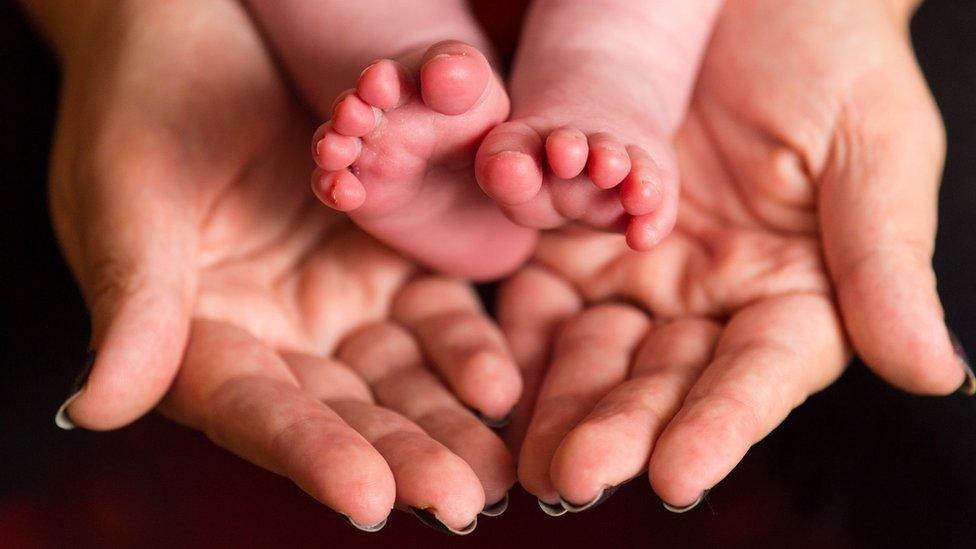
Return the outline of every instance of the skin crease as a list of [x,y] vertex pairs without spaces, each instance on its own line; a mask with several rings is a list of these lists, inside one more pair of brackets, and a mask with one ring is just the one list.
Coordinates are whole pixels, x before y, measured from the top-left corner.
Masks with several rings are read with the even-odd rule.
[[[761,439],[810,394],[824,388],[839,375],[849,356],[847,337],[868,365],[894,385],[921,394],[946,394],[958,388],[964,375],[950,345],[929,262],[935,233],[935,206],[944,145],[940,120],[909,49],[905,11],[890,10],[881,2],[740,0],[729,2],[718,23],[677,148],[683,181],[678,227],[657,249],[645,254],[631,253],[618,237],[571,230],[545,236],[531,267],[513,279],[500,298],[499,316],[523,370],[527,392],[510,437],[521,441],[519,483],[545,502],[586,503],[602,490],[647,472],[653,488],[664,501],[677,506],[689,505],[728,474],[752,444]],[[584,330],[592,315],[602,315],[602,323],[640,324],[637,308],[653,320],[645,339],[574,359],[580,345],[602,341]],[[583,361],[612,364],[629,356],[631,371],[620,365],[613,380],[594,381],[568,374]],[[518,297],[531,291],[547,300],[528,309]],[[583,403],[569,406],[564,395],[576,395]]]
[[[514,464],[503,443],[464,406],[496,419],[506,414],[520,394],[520,379],[499,331],[485,315],[470,287],[458,281],[419,277],[419,269],[320,205],[308,188],[307,140],[313,127],[280,78],[258,35],[237,2],[173,1],[111,4],[88,18],[84,41],[60,45],[65,78],[51,169],[51,211],[58,237],[91,311],[97,359],[87,384],[69,408],[72,421],[87,429],[115,429],[150,411],[168,391],[160,410],[172,419],[203,431],[218,444],[259,465],[289,477],[312,496],[364,526],[384,521],[392,506],[426,508],[453,529],[469,525],[485,505],[501,499],[514,482]],[[454,382],[453,388],[442,385],[422,356],[436,357],[430,366]],[[473,396],[462,404],[453,390]],[[364,337],[375,355],[363,354]],[[429,328],[450,321],[452,330]]]
[[[399,493],[399,479],[375,442],[392,424],[408,449],[425,440],[408,426],[375,409],[360,413],[370,391],[332,365],[322,362],[326,382],[308,377],[307,356],[337,350],[351,368],[357,326],[384,319],[415,269],[379,245],[311,206],[305,183],[282,191],[283,172],[304,173],[308,123],[284,90],[250,27],[232,2],[165,2],[109,14],[99,9],[73,20],[100,27],[95,43],[60,45],[66,82],[52,168],[52,214],[66,255],[92,309],[98,360],[87,388],[71,407],[72,418],[87,428],[113,428],[128,422],[153,407],[173,376],[189,332],[188,358],[164,408],[168,415],[207,431],[217,442],[258,463],[292,478],[319,499],[364,524],[381,519]],[[770,25],[771,2],[740,2],[723,16],[724,39],[736,46],[710,56],[678,148],[690,198],[692,165],[702,174],[687,217],[674,239],[675,266],[662,269],[663,247],[638,261],[616,237],[564,234],[547,237],[534,266],[513,279],[504,292],[507,300],[534,305],[528,312],[502,302],[501,320],[525,370],[526,394],[534,396],[551,329],[582,305],[624,299],[654,313],[656,339],[634,374],[662,370],[654,356],[677,356],[675,370],[652,380],[640,395],[696,393],[701,403],[721,381],[735,381],[740,393],[726,393],[720,406],[680,415],[707,419],[719,433],[737,434],[724,448],[688,447],[703,436],[701,429],[664,427],[676,407],[651,411],[663,433],[651,456],[653,487],[671,504],[687,503],[726,474],[749,445],[800,400],[838,375],[845,355],[832,287],[845,254],[822,257],[825,189],[887,165],[827,151],[850,151],[857,139],[913,148],[910,157],[922,164],[906,171],[923,191],[916,204],[933,204],[942,144],[939,123],[908,52],[903,22],[873,3],[837,5],[847,19],[824,21],[823,3],[800,2]],[[910,302],[868,319],[841,311],[858,351],[890,345],[890,354],[913,358],[900,363],[881,353],[868,362],[901,387],[929,393],[947,392],[959,384],[960,372],[942,347],[941,318],[930,313],[915,337],[879,338],[878,333],[904,330],[896,314],[919,308]],[[574,448],[567,444],[552,481],[523,479],[535,495],[585,502],[603,486],[641,473],[643,463],[615,462],[612,474],[593,461],[573,476],[573,453],[587,457],[586,437]],[[339,434],[358,458],[336,461],[377,467],[367,483],[379,495],[351,501],[330,499],[351,491],[312,459],[327,435]],[[711,368],[696,378],[715,345],[748,356],[750,342],[732,337],[733,318],[745,333],[803,335],[774,341],[765,367]],[[829,221],[848,230],[871,228],[870,220],[918,221],[899,208],[853,216],[836,207]],[[799,51],[814,65],[786,64],[762,72],[749,51]],[[879,109],[898,134],[869,130],[880,89],[893,92],[898,109]],[[646,321],[630,307],[596,310],[638,331]],[[577,341],[597,338],[583,326],[560,342],[564,364],[572,364]],[[453,526],[461,527],[480,503],[474,489],[465,502],[453,502]],[[839,99],[856,98],[867,114],[859,120],[837,116]],[[860,48],[874,39],[902,54],[879,61]],[[907,287],[905,272],[894,264],[887,279],[900,291],[930,274],[920,270]],[[835,125],[809,123],[809,105],[820,106]],[[859,46],[821,51],[839,32]],[[663,466],[690,453],[700,457],[691,468]],[[770,153],[769,142],[784,146],[786,161],[763,163],[752,160],[785,157]],[[742,182],[787,181],[800,172],[799,184],[781,187]],[[604,346],[607,352],[626,352],[633,339]],[[590,393],[588,403],[602,400],[611,380]],[[917,236],[928,241],[934,228],[923,218]],[[741,48],[744,38],[770,40],[772,45]],[[747,412],[738,429],[722,429],[738,412]],[[743,392],[758,395],[751,409],[734,396]],[[767,35],[756,30],[761,23],[790,31]],[[643,438],[649,455],[656,438],[651,428]],[[805,41],[782,46],[801,27]],[[892,296],[863,293],[870,305]],[[342,394],[322,394],[322,386],[342,387]],[[304,284],[328,276],[332,287]],[[576,262],[572,253],[585,249],[591,257]],[[761,300],[787,305],[762,310]],[[485,492],[488,471],[476,470]],[[353,434],[332,413],[357,426]],[[626,392],[607,409],[627,404]],[[807,103],[789,102],[799,89]],[[679,316],[698,321],[689,327],[676,321]],[[402,415],[421,420],[401,402]],[[472,477],[459,466],[455,480]],[[669,474],[654,477],[654,462]],[[669,430],[672,451],[662,455]],[[764,92],[751,100],[751,83]],[[761,177],[770,166],[779,179]],[[797,89],[776,90],[792,80]]]

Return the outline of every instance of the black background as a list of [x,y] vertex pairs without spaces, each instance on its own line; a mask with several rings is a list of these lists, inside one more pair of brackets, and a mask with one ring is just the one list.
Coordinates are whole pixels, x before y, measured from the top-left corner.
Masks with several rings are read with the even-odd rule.
[[[265,545],[359,542],[371,545],[425,543],[447,540],[398,513],[382,533],[369,537],[353,531],[286,482],[223,454],[197,435],[152,417],[112,434],[57,431],[51,419],[82,359],[87,337],[87,320],[82,302],[57,249],[46,213],[45,172],[56,107],[58,76],[53,60],[13,6],[0,5],[0,232],[0,298],[2,302],[0,392],[0,545],[23,542],[41,530],[46,544],[57,546],[148,545]],[[552,519],[541,514],[524,492],[517,494],[507,515],[483,521],[476,534],[463,541],[469,546],[571,543],[753,546],[770,543],[798,546],[976,546],[976,397],[923,398],[906,395],[884,385],[857,362],[834,386],[813,397],[749,455],[696,512],[678,517],[664,513],[643,480],[633,482],[600,508],[582,515]],[[976,1],[928,0],[911,25],[917,54],[945,118],[949,149],[941,199],[941,217],[935,264],[949,322],[969,350],[976,349],[976,20]],[[193,528],[194,521],[207,521],[208,527]]]

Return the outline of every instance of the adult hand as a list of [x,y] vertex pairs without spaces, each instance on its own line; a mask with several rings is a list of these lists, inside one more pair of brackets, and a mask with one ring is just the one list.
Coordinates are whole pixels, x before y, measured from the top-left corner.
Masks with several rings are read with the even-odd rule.
[[488,418],[504,417],[519,396],[520,380],[497,329],[487,320],[468,286],[435,278],[412,281],[418,269],[317,204],[308,187],[307,143],[313,127],[289,92],[241,6],[229,0],[62,4],[63,10],[81,9],[74,25],[44,24],[46,3],[34,11],[54,40],[64,67],[64,89],[51,169],[51,206],[56,232],[92,313],[95,359],[90,374],[57,415],[60,426],[108,429],[124,425],[153,408],[174,384],[162,410],[175,419],[200,429],[237,454],[290,477],[316,498],[364,526],[382,521],[394,503],[424,510],[453,530],[464,530],[483,507],[501,500],[514,480],[512,460],[498,439],[422,366],[421,349],[463,402]]
[[[712,40],[689,116],[677,143],[683,180],[678,229],[650,254],[630,253],[618,237],[568,232],[548,236],[539,247],[536,266],[517,275],[501,293],[500,320],[525,371],[526,396],[538,395],[530,424],[515,425],[526,430],[519,463],[519,480],[552,513],[588,508],[621,483],[647,470],[654,490],[674,509],[685,510],[730,472],[750,446],[765,436],[808,396],[835,380],[849,357],[848,341],[874,371],[898,387],[921,394],[945,394],[959,388],[971,394],[975,388],[971,372],[954,349],[945,325],[930,263],[936,224],[936,198],[944,148],[940,120],[909,48],[906,11],[893,10],[883,2],[741,0],[727,3]],[[546,363],[551,361],[539,391],[534,390]],[[528,295],[540,295],[541,303],[527,304]],[[593,305],[580,315],[581,301]]]

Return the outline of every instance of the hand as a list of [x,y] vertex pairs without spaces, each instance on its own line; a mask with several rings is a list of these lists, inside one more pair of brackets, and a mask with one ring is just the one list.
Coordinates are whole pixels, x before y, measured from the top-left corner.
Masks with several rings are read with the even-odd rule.
[[[489,418],[504,417],[519,396],[520,380],[499,332],[485,317],[469,288],[458,282],[415,278],[417,268],[320,206],[308,188],[307,142],[313,127],[280,78],[244,11],[232,0],[105,3],[83,22],[90,26],[71,47],[61,47],[65,79],[51,174],[51,207],[57,234],[91,311],[96,359],[87,382],[67,403],[60,423],[101,430],[125,425],[154,407],[173,384],[162,411],[255,463],[290,477],[316,498],[364,526],[381,522],[393,504],[427,509],[451,528],[462,531],[484,506],[500,500],[513,482],[513,464],[499,440],[462,407],[461,402]],[[460,401],[423,368],[420,351],[432,360]]]
[[[538,395],[530,425],[518,418],[516,429],[526,430],[519,463],[519,481],[554,513],[585,508],[615,486],[647,470],[654,490],[679,511],[700,501],[703,492],[723,479],[748,451],[809,395],[830,384],[840,373],[849,356],[847,337],[869,366],[894,385],[922,394],[945,394],[974,382],[950,343],[929,263],[936,223],[935,204],[943,151],[943,138],[938,117],[910,51],[905,26],[882,3],[746,0],[727,3],[712,41],[689,116],[677,142],[683,180],[678,229],[653,252],[635,255],[613,236],[566,232],[543,239],[534,266],[514,278],[500,295],[500,320],[523,367],[527,396]],[[551,351],[551,360],[540,389],[535,390]],[[526,304],[529,295],[539,296],[540,303]]]

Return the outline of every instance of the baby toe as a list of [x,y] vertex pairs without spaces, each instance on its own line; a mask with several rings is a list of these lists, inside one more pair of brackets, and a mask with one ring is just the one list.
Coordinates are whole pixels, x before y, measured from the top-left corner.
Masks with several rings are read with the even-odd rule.
[[630,156],[632,165],[632,169],[621,184],[620,197],[621,204],[628,214],[636,216],[649,214],[660,206],[664,195],[662,187],[664,182],[663,174],[654,160],[645,150],[636,146],[626,148]]
[[589,155],[588,174],[592,182],[599,188],[608,189],[618,185],[631,170],[631,161],[629,156],[620,141],[608,133],[597,133],[590,136],[588,141],[589,149]]
[[475,174],[481,188],[494,200],[505,205],[513,205],[525,203],[537,195],[542,184],[543,173],[541,160],[542,144],[538,133],[527,126],[517,122],[508,122],[494,128],[484,140],[477,153],[475,163]]
[[403,67],[396,62],[388,59],[384,59],[375,62],[368,66],[362,73],[357,84],[357,95],[368,104],[383,110],[394,108],[404,102],[409,95],[411,84],[409,75]]
[[424,103],[433,110],[448,115],[457,115],[467,112],[477,105],[488,87],[491,76],[491,67],[484,55],[474,47],[459,41],[445,41],[433,45],[424,55],[420,71],[420,89]]
[[341,135],[333,131],[325,131],[317,141],[314,148],[314,158],[318,166],[324,170],[329,171],[340,170],[349,166],[355,161],[361,150],[361,139]]
[[561,179],[572,179],[580,175],[586,165],[589,149],[586,136],[578,129],[571,127],[563,127],[553,131],[546,140],[546,159],[555,176]]
[[362,137],[371,132],[377,123],[378,110],[367,103],[354,93],[349,93],[338,102],[332,113],[332,127],[335,132],[350,137]]
[[312,173],[312,189],[315,195],[325,204],[339,211],[347,212],[357,209],[365,202],[366,196],[365,188],[359,179],[348,170],[328,171],[319,168]]

